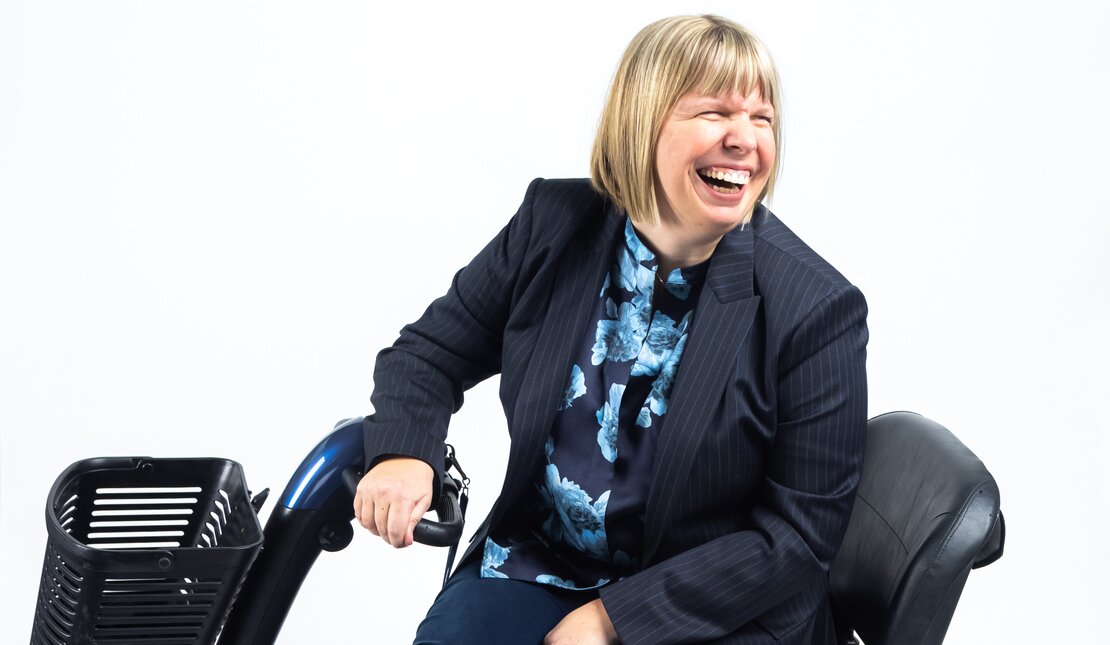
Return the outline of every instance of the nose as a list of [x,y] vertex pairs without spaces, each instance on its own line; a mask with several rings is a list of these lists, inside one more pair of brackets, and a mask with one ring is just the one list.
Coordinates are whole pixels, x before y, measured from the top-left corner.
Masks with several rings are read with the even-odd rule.
[[756,135],[755,126],[748,115],[744,114],[740,114],[729,120],[728,126],[723,142],[726,148],[735,149],[741,152],[747,152],[753,150],[756,145]]

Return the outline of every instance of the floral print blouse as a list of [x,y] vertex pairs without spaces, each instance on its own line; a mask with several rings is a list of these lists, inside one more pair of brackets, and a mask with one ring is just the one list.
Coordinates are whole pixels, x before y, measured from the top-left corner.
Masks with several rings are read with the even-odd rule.
[[637,571],[642,542],[643,516],[650,479],[655,442],[666,415],[669,397],[709,262],[673,270],[663,284],[654,254],[640,241],[630,221],[626,220],[623,244],[617,244],[614,261],[597,298],[593,319],[579,348],[546,445],[546,467],[537,474],[530,510],[486,539],[480,576],[534,581],[570,589],[593,589]]

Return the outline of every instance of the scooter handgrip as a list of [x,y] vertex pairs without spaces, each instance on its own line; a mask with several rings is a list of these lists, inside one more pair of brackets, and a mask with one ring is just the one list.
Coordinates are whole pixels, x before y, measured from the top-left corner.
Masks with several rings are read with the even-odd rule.
[[[439,521],[421,519],[414,529],[414,541],[431,546],[450,546],[458,542],[462,534],[464,522],[459,500],[459,482],[445,473],[441,485],[441,495],[435,510]],[[357,468],[351,467],[344,470],[342,474],[343,482],[353,498],[362,474]]]

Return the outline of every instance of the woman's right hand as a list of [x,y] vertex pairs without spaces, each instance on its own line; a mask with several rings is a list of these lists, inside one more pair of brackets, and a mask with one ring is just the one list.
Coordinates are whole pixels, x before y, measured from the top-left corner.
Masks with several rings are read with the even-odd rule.
[[432,498],[434,471],[427,463],[421,460],[407,457],[393,457],[378,463],[362,478],[357,487],[354,499],[354,514],[360,524],[374,535],[379,536],[396,548],[407,547],[413,543],[413,529],[431,506]]

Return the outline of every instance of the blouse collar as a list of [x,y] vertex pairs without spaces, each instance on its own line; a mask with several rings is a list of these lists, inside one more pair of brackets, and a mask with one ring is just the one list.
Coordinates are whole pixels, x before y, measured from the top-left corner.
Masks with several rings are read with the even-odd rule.
[[[625,248],[635,262],[655,273],[658,267],[658,262],[654,254],[640,239],[630,219],[626,217],[624,230]],[[666,278],[666,284],[683,285],[704,280],[711,258],[700,263],[686,267],[675,268]]]

